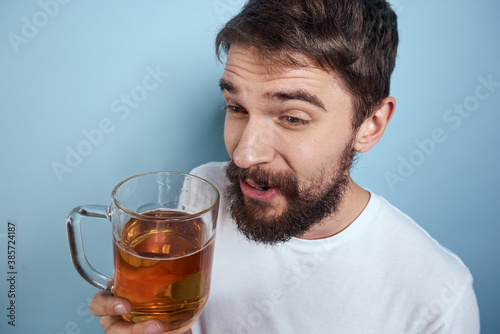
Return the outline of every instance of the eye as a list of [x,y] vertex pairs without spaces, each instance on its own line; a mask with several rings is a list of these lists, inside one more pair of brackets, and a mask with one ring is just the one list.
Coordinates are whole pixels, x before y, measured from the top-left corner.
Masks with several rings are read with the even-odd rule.
[[246,111],[242,108],[231,105],[227,105],[222,107],[222,110],[225,110],[226,112],[235,113],[243,113]]
[[283,120],[288,124],[294,126],[305,125],[309,124],[309,122],[299,118],[291,116],[282,116],[281,119]]

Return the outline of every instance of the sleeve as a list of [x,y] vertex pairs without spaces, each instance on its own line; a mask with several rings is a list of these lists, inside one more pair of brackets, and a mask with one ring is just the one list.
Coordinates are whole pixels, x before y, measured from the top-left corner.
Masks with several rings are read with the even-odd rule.
[[440,327],[432,333],[441,334],[480,334],[480,322],[479,311],[476,296],[473,289],[472,278],[469,284],[465,288],[461,297],[446,314],[443,315],[443,321]]

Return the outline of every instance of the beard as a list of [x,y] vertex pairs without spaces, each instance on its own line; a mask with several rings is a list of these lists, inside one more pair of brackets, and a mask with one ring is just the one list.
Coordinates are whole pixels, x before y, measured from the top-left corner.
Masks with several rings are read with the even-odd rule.
[[[226,173],[230,181],[227,191],[227,199],[229,204],[231,216],[235,221],[240,232],[249,240],[271,245],[288,241],[293,237],[300,237],[315,225],[320,224],[326,217],[334,217],[340,207],[350,179],[349,171],[353,163],[355,152],[352,139],[338,158],[339,164],[335,170],[327,169],[321,170],[314,179],[308,180],[308,185],[301,187],[297,178],[292,172],[276,172],[272,173],[259,167],[247,169],[240,168],[231,160],[226,168]],[[258,201],[244,196],[241,190],[240,182],[249,179],[260,185],[271,185],[277,188],[286,201],[286,206],[278,214],[269,202]]]

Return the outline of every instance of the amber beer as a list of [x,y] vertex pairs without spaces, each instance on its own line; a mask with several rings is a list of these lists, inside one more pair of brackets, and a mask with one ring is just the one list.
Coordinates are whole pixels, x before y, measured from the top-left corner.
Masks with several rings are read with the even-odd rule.
[[[162,320],[165,325],[165,332],[178,330],[179,334],[190,328],[201,312],[208,298],[210,286],[211,268],[214,243],[214,237],[208,238],[206,228],[201,219],[182,220],[186,213],[168,210],[157,210],[140,214],[150,216],[151,220],[132,218],[124,225],[121,235],[121,240],[114,239],[114,260],[115,270],[113,292],[117,295],[128,299],[132,305],[132,312],[124,319],[135,322],[154,318]],[[154,218],[163,219],[167,217],[181,220],[172,222],[159,221]]]
[[[207,301],[209,293],[213,251],[220,197],[217,188],[209,182],[195,175],[177,172],[161,171],[136,175],[126,179],[118,184],[111,193],[111,205],[87,205],[75,207],[68,215],[66,223],[71,256],[76,270],[89,283],[100,289],[111,291],[117,295],[129,299],[132,305],[132,312],[124,318],[134,322],[158,317],[164,324],[166,334],[184,334],[197,319]],[[83,217],[112,221],[114,248],[114,277],[109,277],[95,270],[88,261],[84,252],[81,223]]]

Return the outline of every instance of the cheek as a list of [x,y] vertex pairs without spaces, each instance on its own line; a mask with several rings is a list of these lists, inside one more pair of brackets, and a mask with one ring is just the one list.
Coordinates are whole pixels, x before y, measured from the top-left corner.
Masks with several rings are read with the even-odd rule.
[[290,138],[282,139],[279,143],[277,150],[280,156],[285,160],[287,165],[296,173],[299,178],[306,177],[317,168],[317,166],[320,162],[322,155],[320,151],[322,146],[321,141],[314,136],[302,137],[296,138]]
[[300,155],[300,158],[295,160],[301,164],[301,169],[307,171],[312,171],[316,170],[319,166],[323,164],[323,160],[326,159],[326,152],[322,151],[322,146],[324,145],[319,145],[317,141],[313,141],[309,143],[303,143],[298,147],[297,151]]
[[309,178],[317,175],[318,172],[328,169],[334,169],[338,163],[339,157],[345,147],[347,140],[344,138],[338,138],[330,133],[316,133],[314,135],[296,142],[295,145],[288,145],[289,148],[294,148],[288,150],[288,159],[293,168],[296,172]]

